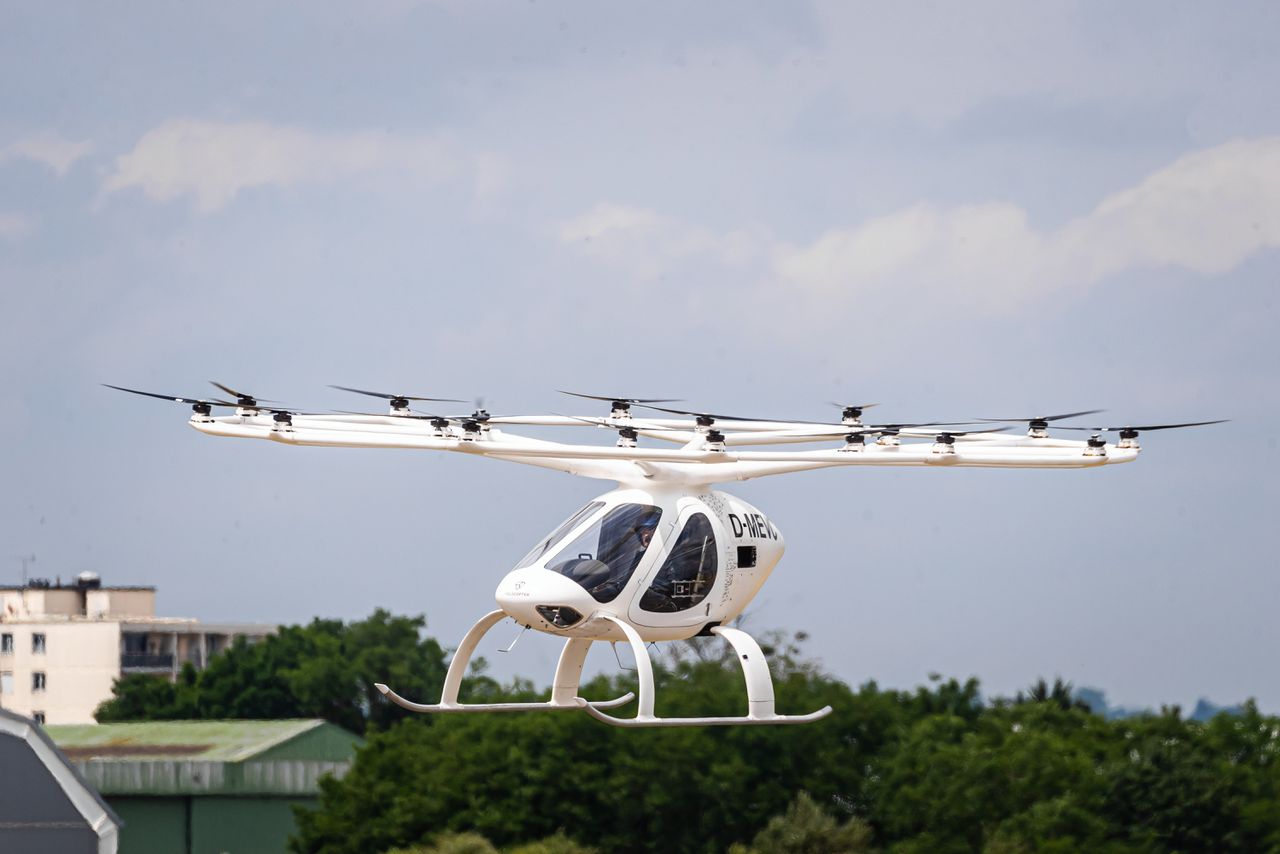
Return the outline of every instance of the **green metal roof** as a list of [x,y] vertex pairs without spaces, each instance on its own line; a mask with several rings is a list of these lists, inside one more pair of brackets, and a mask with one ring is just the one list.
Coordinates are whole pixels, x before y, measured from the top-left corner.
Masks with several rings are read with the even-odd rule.
[[304,759],[338,761],[349,760],[361,739],[320,719],[278,720],[159,721],[86,725],[54,725],[45,728],[54,741],[69,757],[79,760],[88,759],[151,760],[174,759],[237,763],[252,759]]
[[104,795],[241,795],[314,796],[324,775],[344,776],[362,739],[335,725],[319,719],[311,720],[230,721],[176,721],[48,726],[46,732],[86,778]]

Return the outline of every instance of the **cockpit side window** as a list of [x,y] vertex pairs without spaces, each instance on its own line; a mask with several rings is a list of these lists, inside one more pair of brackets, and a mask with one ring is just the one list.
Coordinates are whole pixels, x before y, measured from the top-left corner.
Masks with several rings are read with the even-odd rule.
[[710,591],[716,579],[718,563],[718,547],[710,521],[703,513],[696,513],[690,517],[667,558],[640,600],[640,609],[652,612],[674,612],[688,609],[702,602]]
[[588,504],[575,513],[535,546],[517,565],[516,569],[525,568],[535,563],[545,555],[553,548],[569,533],[587,518],[604,506],[604,502],[596,501]]
[[566,546],[547,564],[547,568],[566,576],[582,586],[600,603],[612,601],[626,585],[650,544],[662,512],[659,507],[637,504],[627,504],[615,507]]

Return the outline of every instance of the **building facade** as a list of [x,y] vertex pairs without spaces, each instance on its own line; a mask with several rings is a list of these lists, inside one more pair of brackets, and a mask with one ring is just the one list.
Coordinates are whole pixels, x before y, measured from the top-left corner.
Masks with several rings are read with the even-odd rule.
[[186,662],[201,670],[212,656],[242,636],[254,641],[276,631],[272,625],[206,623],[192,619],[156,617],[154,587],[105,587],[94,573],[82,573],[70,587],[36,579],[21,586],[0,587],[0,707],[48,724],[93,724],[93,712],[100,703],[111,697],[113,682],[125,674],[146,673],[173,680]]

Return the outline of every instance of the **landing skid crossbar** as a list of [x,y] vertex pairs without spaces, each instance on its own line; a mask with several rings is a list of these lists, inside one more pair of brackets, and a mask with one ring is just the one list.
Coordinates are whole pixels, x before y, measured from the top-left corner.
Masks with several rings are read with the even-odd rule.
[[[502,610],[496,610],[484,616],[470,629],[453,655],[445,679],[441,700],[438,704],[420,704],[403,698],[384,684],[378,683],[374,686],[392,702],[410,711],[423,713],[504,712],[542,710],[573,710],[581,708],[580,702],[584,702],[577,694],[582,670],[591,640],[572,637],[566,641],[557,665],[551,699],[543,702],[468,704],[458,702],[459,690],[471,658],[480,641],[489,630],[507,616]],[[626,704],[634,698],[634,694],[629,692],[623,696],[610,700],[595,702],[602,708],[612,708]]]

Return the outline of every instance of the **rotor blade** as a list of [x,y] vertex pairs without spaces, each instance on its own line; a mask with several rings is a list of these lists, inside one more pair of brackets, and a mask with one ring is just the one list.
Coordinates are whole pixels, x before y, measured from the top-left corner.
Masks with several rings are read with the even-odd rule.
[[211,379],[210,383],[221,390],[240,399],[247,399],[262,402],[279,402],[274,400],[259,398],[257,396],[237,391],[227,386]]
[[330,385],[331,388],[389,400],[398,399],[429,402],[453,402],[464,403],[468,401],[457,399],[446,399],[394,394],[360,389],[338,385]]
[[238,404],[217,399],[196,399],[179,396],[155,393],[132,389],[103,383],[103,386],[113,389],[169,401],[187,404],[196,404],[203,403],[212,405],[235,406]]
[[[931,427],[963,426],[986,423],[982,421],[930,421],[926,422],[904,423],[869,424],[864,426],[871,429],[883,428],[888,429],[913,429]],[[999,432],[1002,428],[997,429],[969,431],[972,432]]]
[[954,437],[1006,432],[1012,428],[1007,427],[985,428],[970,430],[958,430],[944,429],[935,427],[931,428],[901,428],[908,432],[894,431],[911,438],[926,438],[930,436],[949,436]]
[[1058,429],[1098,432],[1117,432],[1127,430],[1132,430],[1142,432],[1148,431],[1200,426],[1230,422],[1230,419],[1218,419],[1209,421],[1172,424],[1152,425],[1116,426],[1091,427],[1069,426],[1062,426]]
[[852,408],[864,410],[880,405],[879,403],[856,404],[848,404],[830,401],[830,405],[843,409]]
[[801,424],[814,422],[803,422],[773,418],[764,418],[737,416],[675,409],[643,404],[642,408],[688,416],[709,418],[714,420],[725,421],[787,423]]
[[681,399],[643,399],[620,397],[602,396],[575,392],[564,390],[557,390],[559,393],[576,397],[611,402],[616,401],[629,404],[651,404],[673,402],[681,402]]
[[979,418],[978,421],[987,422],[1021,422],[1044,421],[1052,421],[1092,414],[1097,414],[1106,410],[1090,410],[1043,416],[1007,418]]
[[668,431],[686,433],[693,432],[688,428],[663,426],[658,425],[646,426],[639,422],[627,423],[610,423],[608,419],[576,416],[553,413],[559,417],[564,417],[605,428],[618,430],[630,428],[639,431]]

